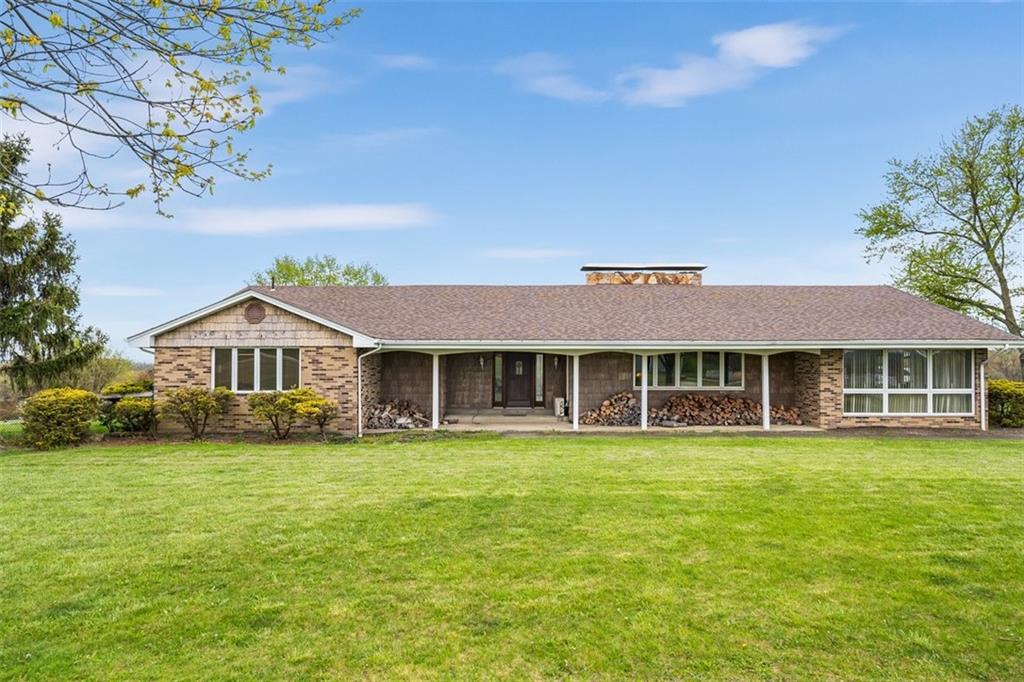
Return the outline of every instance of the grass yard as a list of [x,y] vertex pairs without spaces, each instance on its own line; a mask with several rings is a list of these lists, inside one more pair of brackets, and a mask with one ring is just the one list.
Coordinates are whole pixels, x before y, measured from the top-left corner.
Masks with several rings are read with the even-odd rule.
[[576,437],[512,438],[479,436],[401,443],[394,440],[345,445],[147,444],[0,456],[0,677],[19,678],[163,679],[528,677],[895,678],[1024,679],[1024,447],[1020,441],[723,437]]

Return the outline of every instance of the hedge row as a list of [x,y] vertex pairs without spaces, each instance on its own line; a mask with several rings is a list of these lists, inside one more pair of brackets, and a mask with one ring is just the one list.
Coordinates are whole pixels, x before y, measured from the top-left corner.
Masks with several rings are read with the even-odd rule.
[[1024,427],[1024,381],[990,380],[988,384],[988,406],[990,422],[998,426],[1015,428]]
[[[158,419],[169,418],[183,424],[193,439],[202,439],[211,419],[226,411],[234,394],[223,388],[211,390],[196,387],[169,390],[163,400],[156,402],[150,397],[129,397],[103,402],[97,395],[81,389],[63,388],[41,390],[24,401],[21,410],[24,423],[24,436],[26,444],[38,449],[48,449],[78,444],[88,437],[91,421],[98,420],[111,432],[148,433],[154,430]],[[317,428],[324,437],[326,425],[338,416],[338,402],[326,398],[307,388],[280,392],[252,393],[247,400],[252,415],[267,423],[271,435],[278,440],[287,438],[296,422],[302,421]],[[110,393],[135,392],[117,390]]]

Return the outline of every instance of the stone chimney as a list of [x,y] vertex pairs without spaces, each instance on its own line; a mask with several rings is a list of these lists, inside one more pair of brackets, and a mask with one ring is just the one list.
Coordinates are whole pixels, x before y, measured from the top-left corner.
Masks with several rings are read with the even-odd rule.
[[587,285],[612,284],[663,284],[699,286],[702,282],[702,272],[707,266],[699,263],[632,264],[628,263],[611,263],[609,264],[586,264],[580,270],[586,273],[586,281]]

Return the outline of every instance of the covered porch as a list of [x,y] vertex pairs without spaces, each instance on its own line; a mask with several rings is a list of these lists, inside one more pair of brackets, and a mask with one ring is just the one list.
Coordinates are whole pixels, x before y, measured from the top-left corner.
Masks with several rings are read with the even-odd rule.
[[[817,427],[819,377],[816,352],[749,349],[556,349],[524,346],[466,349],[436,348],[373,349],[359,357],[360,433],[366,431],[364,413],[380,401],[407,401],[423,411],[422,425],[435,429],[517,431],[609,431],[663,429],[658,415],[671,398],[703,396],[705,404],[728,398],[755,406],[759,423],[712,422],[665,424],[692,430],[769,430],[773,428]],[[627,395],[634,410],[634,422],[612,426],[594,422],[593,415],[612,395]],[[772,424],[772,408],[785,405],[801,415],[798,424]]]

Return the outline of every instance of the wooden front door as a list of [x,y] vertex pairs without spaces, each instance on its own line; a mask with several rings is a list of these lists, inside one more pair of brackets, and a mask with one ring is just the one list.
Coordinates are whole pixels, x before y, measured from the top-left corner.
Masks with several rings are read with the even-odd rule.
[[534,355],[526,353],[505,353],[504,358],[505,365],[506,407],[529,407],[533,405],[534,397],[533,393]]

